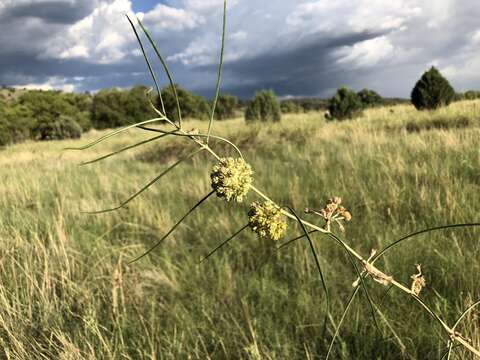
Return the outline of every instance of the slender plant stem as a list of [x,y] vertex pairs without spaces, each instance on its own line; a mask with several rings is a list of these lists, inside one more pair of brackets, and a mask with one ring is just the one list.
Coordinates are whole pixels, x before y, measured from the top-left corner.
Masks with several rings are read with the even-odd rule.
[[220,87],[222,76],[222,72],[224,59],[225,37],[226,32],[227,12],[227,2],[228,1],[224,0],[223,19],[223,25],[221,42],[220,59],[218,70],[217,79],[216,90],[211,112],[211,116],[208,127],[206,142],[208,144],[211,133],[214,120],[214,117],[218,99],[220,91]]

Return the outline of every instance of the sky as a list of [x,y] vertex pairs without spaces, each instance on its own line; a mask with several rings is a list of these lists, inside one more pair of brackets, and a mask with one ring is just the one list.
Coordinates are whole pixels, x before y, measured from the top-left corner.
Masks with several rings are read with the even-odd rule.
[[[408,97],[417,79],[432,65],[437,66],[457,90],[480,89],[480,0],[228,0],[227,30],[222,91],[246,98],[263,88],[272,89],[282,97],[331,96],[338,87],[347,86],[356,90],[371,88],[388,97]],[[127,88],[137,84],[153,85],[134,35],[124,15],[137,16],[151,32],[172,71],[175,82],[188,89],[210,98],[214,91],[220,48],[223,0],[0,0],[0,85],[81,92],[113,87]],[[162,86],[168,82],[158,62],[154,62]]]

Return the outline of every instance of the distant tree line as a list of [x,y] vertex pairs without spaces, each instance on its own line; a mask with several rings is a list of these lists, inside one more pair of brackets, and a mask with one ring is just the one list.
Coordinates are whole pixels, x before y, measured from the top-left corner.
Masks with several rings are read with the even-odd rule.
[[[424,73],[412,89],[410,101],[418,111],[429,110],[434,110],[450,104],[455,101],[480,99],[480,91],[468,91],[462,94],[455,91],[447,79],[433,66]],[[340,120],[351,119],[359,116],[365,108],[381,105],[391,105],[397,101],[396,99],[382,99],[378,94],[371,90],[365,89],[357,93],[345,87],[341,87],[328,103],[328,110],[327,119],[334,120]]]
[[[23,141],[28,139],[39,140],[53,140],[80,137],[82,133],[92,128],[99,129],[120,127],[158,116],[151,105],[163,112],[172,120],[177,121],[179,116],[173,87],[167,86],[161,90],[161,97],[141,85],[128,89],[109,89],[101,90],[94,94],[86,93],[66,93],[58,91],[22,90],[4,87],[0,91],[0,146]],[[251,100],[241,100],[232,95],[224,94],[220,95],[216,104],[215,115],[216,120],[223,120],[244,115],[247,122],[264,121],[280,121],[282,114],[316,111],[325,112],[327,119],[345,120],[354,118],[360,115],[364,109],[406,102],[408,100],[382,98],[377,92],[365,88],[357,93],[342,86],[330,100],[315,98],[295,98],[279,100],[272,90],[259,90]],[[447,105],[454,101],[480,99],[480,91],[471,90],[462,94],[456,93],[450,84],[434,66],[422,75],[412,90],[410,102],[419,110],[428,110]],[[176,85],[175,89],[180,102],[180,113],[183,118],[210,119],[213,103]]]
[[[177,120],[178,115],[175,97],[171,87],[166,87],[161,91],[162,99],[144,86],[136,86],[130,89],[107,89],[101,90],[94,94],[86,93],[66,93],[59,91],[23,90],[4,87],[0,90],[0,146],[30,140],[53,140],[73,138],[79,138],[82,133],[93,128],[102,129],[120,127],[158,116],[154,110],[152,105],[165,112],[170,119]],[[204,98],[196,95],[176,85],[176,91],[179,98],[182,118],[210,119],[212,103]],[[221,94],[218,99],[215,112],[217,121],[235,117],[239,107],[239,101],[234,95]]]

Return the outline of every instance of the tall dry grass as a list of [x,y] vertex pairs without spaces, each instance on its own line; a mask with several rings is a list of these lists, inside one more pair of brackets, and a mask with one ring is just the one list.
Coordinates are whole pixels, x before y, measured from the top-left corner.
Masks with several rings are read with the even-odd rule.
[[[210,187],[204,157],[183,164],[122,211],[92,217],[80,211],[96,210],[118,204],[169,164],[186,143],[183,139],[170,140],[120,155],[102,163],[81,167],[74,165],[147,137],[141,130],[134,130],[88,152],[61,152],[64,147],[79,144],[72,141],[17,144],[1,152],[0,233],[0,359],[124,359],[318,358],[324,354],[351,290],[347,287],[356,279],[341,249],[321,238],[315,238],[333,302],[326,337],[319,338],[323,318],[319,312],[321,286],[306,243],[300,242],[278,252],[272,244],[245,233],[200,266],[197,261],[245,222],[244,211],[212,198],[190,217],[164,245],[142,261],[127,266],[127,262],[150,247]],[[275,200],[297,207],[320,206],[328,197],[341,193],[355,217],[345,231],[349,244],[362,253],[382,247],[409,231],[437,225],[475,221],[479,212],[480,160],[477,101],[457,103],[443,111],[419,114],[426,124],[444,116],[452,125],[461,116],[467,116],[471,122],[466,128],[434,129],[409,132],[404,126],[417,114],[405,106],[372,110],[359,120],[343,123],[327,123],[316,113],[288,116],[279,124],[247,128],[241,119],[215,124],[215,132],[241,144],[246,157],[256,171],[256,186],[269,189]],[[386,317],[378,317],[380,331],[374,329],[365,296],[351,308],[335,348],[334,358],[438,359],[447,346],[441,329],[418,306],[395,293],[367,282],[371,295]],[[479,237],[477,229],[441,231],[402,245],[380,262],[383,269],[408,283],[415,264],[422,262],[428,283],[421,298],[452,324],[464,308],[478,299]],[[476,309],[462,323],[458,329],[479,347],[479,323]],[[188,120],[186,128],[202,127],[206,124]],[[289,238],[301,234],[301,228],[290,227]],[[91,132],[82,142],[96,138],[104,132]],[[456,359],[469,359],[468,353],[456,352]],[[211,143],[214,148],[225,150],[220,144]]]

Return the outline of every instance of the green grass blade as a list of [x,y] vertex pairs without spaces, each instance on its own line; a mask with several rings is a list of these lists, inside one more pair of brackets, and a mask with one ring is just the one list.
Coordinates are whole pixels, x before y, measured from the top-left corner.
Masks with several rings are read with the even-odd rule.
[[84,150],[92,147],[110,138],[128,130],[145,124],[148,124],[161,121],[163,121],[166,119],[163,117],[158,117],[160,118],[155,118],[143,121],[135,124],[129,125],[111,132],[97,139],[92,142],[80,147],[69,147],[63,149],[65,150]]
[[227,2],[228,1],[224,0],[223,19],[223,24],[221,44],[220,59],[218,70],[217,78],[216,89],[215,95],[211,111],[211,116],[208,127],[206,142],[208,144],[213,125],[215,112],[219,95],[222,75],[222,71],[224,58],[225,38],[226,31],[227,7]]
[[148,143],[160,139],[169,135],[170,135],[176,131],[176,130],[169,133],[169,132],[150,138],[129,146],[123,148],[100,157],[93,160],[87,161],[80,164],[82,166],[95,163],[101,161],[118,154],[123,152]]
[[411,296],[424,307],[424,308],[434,319],[438,321],[440,325],[444,328],[446,325],[438,315],[436,315],[434,311],[430,309],[430,307],[422,300],[417,296],[412,294]]
[[397,342],[401,350],[402,354],[403,354],[406,349],[406,347],[392,325],[390,323],[385,315],[380,309],[377,305],[375,305],[375,309],[378,313],[383,321],[386,325],[386,326],[390,331]]
[[345,309],[341,316],[340,321],[336,329],[333,337],[331,341],[326,355],[325,360],[328,360],[333,349],[334,344],[339,334],[341,328],[348,312],[359,290],[359,289],[358,285],[354,290],[350,297],[348,301]]
[[182,118],[180,105],[178,96],[175,84],[171,73],[166,62],[160,52],[155,42],[148,31],[144,26],[142,22],[137,17],[137,20],[144,33],[148,39],[151,45],[160,61],[169,80],[170,85],[174,93],[175,101],[176,101],[177,113],[179,120],[179,126],[181,126]]
[[216,252],[237,236],[250,225],[248,224],[246,224],[240,229],[232,235],[227,239],[220,244],[203,258],[200,262],[201,264]]
[[[294,242],[304,238],[306,237],[306,234],[303,234],[296,237],[285,242],[279,246],[278,246],[277,250],[280,250],[285,247],[288,246]],[[318,230],[312,230],[307,233],[310,235],[314,233],[318,232]]]
[[447,225],[429,228],[411,233],[395,241],[391,244],[386,247],[382,250],[372,259],[372,264],[387,252],[401,243],[406,240],[422,234],[440,230],[455,228],[475,227],[479,227],[480,223],[466,223],[462,224],[457,224]]
[[146,54],[143,44],[139,35],[132,21],[128,15],[125,15],[131,26],[135,34],[137,41],[138,42],[147,65],[151,76],[154,82],[157,93],[160,100],[163,112],[163,115],[166,115],[164,104],[162,96],[156,75],[154,71],[150,61],[147,55]]
[[380,300],[380,305],[383,305],[384,302],[387,297],[388,293],[395,287],[393,285],[389,285],[387,289],[384,292]]
[[118,206],[114,208],[97,211],[89,212],[85,213],[92,214],[98,214],[110,212],[117,210],[122,208],[141,194],[145,191],[151,186],[158,181],[165,175],[172,170],[182,162],[191,158],[204,149],[201,148],[186,156],[180,159],[166,169],[162,172],[156,177],[148,183],[133,195],[123,202]]
[[440,359],[440,360],[447,359],[445,360],[450,360],[452,353],[453,355],[453,350],[459,347],[460,347],[464,346],[460,344],[454,345],[453,346],[453,342],[450,342],[447,350],[442,356]]
[[457,320],[452,329],[453,330],[457,329],[456,328],[465,316],[472,310],[479,305],[480,305],[480,300],[479,300],[468,307],[461,315]]
[[441,360],[443,360],[445,357],[446,355],[446,360],[450,360],[453,348],[453,342],[450,342],[448,350],[442,357]]
[[149,254],[159,246],[163,241],[167,239],[170,234],[172,234],[179,225],[197,208],[212,195],[215,191],[213,190],[210,192],[194,205],[182,218],[169,230],[157,243],[144,253],[138,257],[128,263],[131,263],[138,261]]
[[374,303],[365,284],[364,277],[359,270],[354,258],[348,250],[348,249],[344,242],[333,233],[326,234],[331,237],[344,248],[346,252],[350,262],[354,268],[355,271],[359,279],[360,279],[361,285],[364,291],[368,301],[372,317],[374,321],[377,330],[381,335],[381,331],[376,318],[375,311]]
[[305,226],[292,207],[288,207],[289,211],[293,214],[297,221],[300,225],[309,243],[311,251],[315,261],[317,269],[319,273],[323,289],[325,293],[326,305],[326,310],[323,328],[323,334],[326,334],[326,329],[328,317],[330,310],[330,302],[328,290],[323,272],[313,243],[307,230]]

